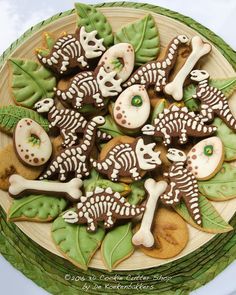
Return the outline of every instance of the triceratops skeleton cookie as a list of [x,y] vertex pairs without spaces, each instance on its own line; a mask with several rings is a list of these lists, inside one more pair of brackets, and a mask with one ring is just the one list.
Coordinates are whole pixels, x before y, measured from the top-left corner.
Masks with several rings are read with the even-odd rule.
[[202,116],[197,115],[193,112],[189,112],[187,108],[185,107],[180,108],[174,105],[170,109],[166,109],[161,113],[158,116],[154,121],[154,125],[145,125],[142,129],[143,134],[148,135],[160,136],[164,139],[163,141],[164,145],[170,145],[172,137],[179,137],[179,144],[184,144],[188,141],[188,136],[199,137],[205,137],[213,134],[217,129],[216,127],[209,125],[205,125],[204,121],[202,120]]
[[122,90],[121,86],[122,80],[116,78],[117,73],[114,71],[106,72],[103,66],[98,66],[95,71],[88,71],[82,72],[76,75],[71,81],[69,86],[67,90],[62,90],[56,89],[56,95],[63,101],[70,103],[72,103],[73,107],[78,109],[87,104],[93,104],[94,106],[99,108],[104,107],[104,98],[115,96],[119,94]]
[[138,206],[132,205],[126,201],[127,200],[117,192],[113,192],[111,188],[107,188],[105,191],[103,188],[98,187],[92,192],[87,192],[86,196],[80,198],[80,202],[77,204],[77,208],[76,212],[72,211],[67,211],[63,216],[64,220],[69,223],[87,224],[87,230],[92,232],[96,231],[97,227],[97,222],[104,221],[104,228],[112,228],[117,218],[118,219],[127,219],[132,218],[139,215],[145,211],[145,206]]
[[125,84],[124,82],[124,88],[136,84],[142,84],[148,87],[153,85],[158,93],[163,90],[165,86],[168,82],[169,75],[174,66],[176,62],[177,57],[178,49],[182,44],[186,44],[189,40],[187,36],[183,35],[179,35],[172,40],[167,47],[167,51],[164,58],[160,60],[149,62],[138,68],[131,76]]
[[207,71],[203,70],[195,70],[191,72],[191,80],[197,82],[198,84],[197,88],[196,93],[193,97],[199,99],[201,103],[200,113],[203,117],[205,121],[212,121],[215,115],[219,116],[226,124],[230,128],[236,130],[236,121],[230,109],[226,98],[223,92],[215,87],[209,85],[209,75]]
[[88,158],[94,145],[96,137],[97,127],[105,123],[105,119],[101,116],[94,117],[87,125],[82,141],[79,145],[67,148],[61,152],[56,157],[49,165],[46,170],[40,178],[41,179],[48,179],[57,174],[60,181],[65,181],[67,177],[69,172],[75,173],[75,177],[80,178],[83,176],[89,176],[88,162],[89,162]]
[[[46,98],[36,103],[34,106],[38,113],[47,113],[48,119],[50,123],[49,128],[56,127],[60,129],[60,133],[63,139],[62,146],[67,147],[74,146],[77,141],[78,137],[78,133],[83,133],[88,122],[83,116],[83,115],[78,112],[74,110],[68,109],[58,109],[55,105],[54,100],[50,98]],[[104,132],[97,130],[97,138],[103,140],[108,140],[113,137]]]
[[90,159],[93,167],[99,172],[103,174],[109,176],[107,177],[113,181],[118,181],[120,177],[126,176],[130,176],[134,180],[141,180],[141,171],[149,171],[154,169],[161,164],[160,156],[160,152],[155,152],[154,150],[156,143],[144,144],[143,138],[137,138],[133,143],[129,144],[119,144],[110,150],[104,160],[100,160]]
[[167,158],[173,163],[169,169],[168,173],[165,173],[164,176],[169,180],[169,184],[166,191],[160,198],[164,204],[173,206],[179,204],[180,200],[183,199],[187,207],[189,212],[193,219],[197,224],[197,225],[201,225],[202,223],[201,215],[199,205],[199,194],[197,181],[194,175],[190,171],[185,168],[187,158],[184,152],[180,150],[172,148],[168,150]]
[[[85,27],[82,27],[76,30],[75,34],[68,34],[61,37],[48,49],[37,49],[37,56],[40,62],[45,66],[51,70],[58,74],[67,74],[73,69],[77,67],[85,69],[89,68],[87,59],[92,59],[101,56],[105,49],[103,45],[103,39],[96,39],[97,31],[95,30],[91,32],[86,32]],[[44,37],[47,38],[47,35]]]

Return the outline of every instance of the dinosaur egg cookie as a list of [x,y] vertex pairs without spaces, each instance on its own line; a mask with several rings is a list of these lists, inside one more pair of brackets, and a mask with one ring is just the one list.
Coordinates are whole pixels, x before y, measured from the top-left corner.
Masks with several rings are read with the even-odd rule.
[[133,70],[135,57],[134,50],[132,45],[128,43],[120,43],[111,47],[104,53],[99,62],[99,65],[103,65],[106,71],[108,72],[112,71],[116,71],[117,73],[117,77],[123,81],[123,82],[127,80],[131,74]]
[[224,148],[221,140],[217,137],[211,137],[201,141],[194,146],[190,151],[187,156],[187,168],[195,175],[196,179],[201,180],[205,180],[209,179],[215,175],[220,169],[224,159]]
[[120,126],[127,129],[133,130],[141,128],[147,120],[150,114],[150,100],[147,92],[145,86],[136,84],[128,88],[121,93],[115,103],[113,111],[113,115],[116,123]]
[[41,126],[30,118],[23,118],[17,123],[14,133],[14,144],[17,156],[22,162],[31,166],[40,166],[46,163],[49,159],[52,153],[52,145],[48,135]]

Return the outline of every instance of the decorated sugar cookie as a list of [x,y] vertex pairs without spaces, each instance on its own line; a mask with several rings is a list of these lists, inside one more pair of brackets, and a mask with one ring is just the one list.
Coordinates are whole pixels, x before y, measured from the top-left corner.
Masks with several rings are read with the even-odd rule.
[[199,180],[205,180],[209,179],[215,175],[220,169],[224,159],[224,147],[222,141],[217,137],[211,137],[201,141],[192,147],[191,151],[187,155],[187,169]]
[[118,181],[120,177],[126,176],[130,176],[134,180],[140,180],[141,176],[140,174],[142,170],[149,171],[154,169],[161,164],[161,160],[159,159],[160,153],[153,150],[156,145],[155,143],[145,144],[142,138],[137,138],[133,143],[129,144],[121,144],[117,145],[109,151],[105,159],[101,160],[90,159],[93,167],[99,172],[103,174],[109,176],[107,177],[113,181]]
[[135,56],[134,49],[132,45],[128,43],[119,43],[115,45],[114,45],[107,50],[100,59],[99,64],[103,66],[106,72],[116,71],[117,73],[117,78],[122,79],[122,83],[128,79],[132,72],[134,67],[134,62]]
[[141,84],[146,86],[144,87],[154,86],[156,91],[159,92],[163,90],[165,86],[168,82],[169,75],[175,64],[177,59],[178,49],[182,44],[186,44],[189,40],[187,36],[183,35],[179,35],[172,40],[167,47],[167,51],[164,58],[160,60],[149,62],[142,66],[137,69],[131,76],[125,84],[124,82],[124,88],[136,84]]
[[92,232],[96,231],[97,227],[97,223],[100,221],[104,221],[104,228],[112,228],[116,220],[117,219],[127,219],[132,218],[139,215],[145,211],[145,206],[137,206],[129,204],[124,197],[123,197],[117,192],[113,192],[111,188],[107,188],[105,191],[103,188],[98,187],[92,192],[87,192],[86,196],[80,198],[80,201],[77,205],[77,211],[67,211],[63,216],[64,220],[69,223],[87,224],[87,230]]
[[36,122],[29,118],[22,118],[17,124],[14,131],[14,144],[16,153],[19,159],[24,163],[31,166],[40,166],[44,164],[48,161],[51,156],[52,152],[52,145],[49,137],[43,128]]
[[[78,137],[78,133],[83,133],[88,122],[83,116],[83,115],[74,110],[68,109],[57,109],[54,103],[54,99],[47,98],[36,103],[34,107],[38,113],[48,113],[48,119],[50,123],[49,128],[56,127],[60,128],[60,133],[63,139],[62,146],[66,147],[74,146],[77,141]],[[113,137],[97,129],[97,135],[98,139],[107,140],[111,139]]]
[[89,68],[87,59],[92,59],[101,56],[105,49],[103,45],[103,39],[96,39],[97,31],[95,30],[91,32],[86,32],[85,27],[83,26],[76,30],[75,34],[67,34],[61,37],[55,41],[47,34],[45,36],[46,41],[50,38],[50,42],[45,42],[49,45],[47,49],[38,49],[36,50],[39,61],[48,68],[61,75],[63,74],[67,74],[73,69],[77,67],[84,69]]
[[71,201],[77,200],[81,197],[82,193],[80,189],[83,183],[81,179],[77,178],[74,178],[67,183],[63,183],[52,181],[29,180],[19,175],[15,174],[10,176],[9,181],[10,184],[8,192],[14,198],[19,198],[31,193],[35,194],[42,194],[46,193],[48,195],[52,195],[56,197],[60,197],[62,196],[67,198]]
[[172,96],[176,101],[178,101],[182,100],[183,96],[183,89],[184,83],[191,70],[193,69],[196,64],[200,59],[211,51],[212,46],[208,43],[204,42],[200,36],[194,36],[191,41],[191,44],[192,50],[185,63],[175,76],[174,80],[167,84],[164,89],[165,93]]
[[199,205],[199,194],[197,181],[194,175],[188,170],[187,170],[185,166],[187,157],[183,151],[176,149],[172,148],[168,150],[167,158],[173,163],[169,169],[168,173],[163,174],[168,180],[169,184],[166,191],[160,198],[163,203],[164,204],[172,206],[176,205],[180,203],[181,199],[183,199],[187,207],[189,212],[193,219],[197,224],[197,225],[201,225],[202,223],[201,215]]
[[83,105],[87,104],[91,104],[99,108],[104,106],[104,98],[118,95],[122,90],[121,86],[122,79],[117,79],[116,76],[117,73],[114,71],[107,73],[104,68],[104,67],[100,66],[94,71],[88,71],[82,72],[78,74],[74,77],[70,83],[69,87],[65,91],[57,89],[56,94],[61,100],[72,104],[74,108],[80,109]]
[[150,114],[150,100],[147,92],[144,85],[140,85],[136,84],[129,87],[122,92],[117,99],[114,106],[113,112],[113,116],[116,123],[120,126],[124,128],[134,130],[142,127],[147,120]]
[[184,144],[188,141],[188,136],[199,137],[205,137],[213,134],[217,129],[216,127],[209,125],[205,125],[203,120],[201,116],[195,115],[194,112],[189,112],[186,107],[180,108],[175,105],[173,105],[171,109],[166,109],[161,113],[158,116],[154,121],[154,125],[145,125],[142,129],[143,134],[147,135],[151,135],[163,137],[163,141],[164,145],[170,145],[172,137],[179,137],[179,144]]
[[61,152],[56,157],[49,165],[46,170],[40,178],[41,179],[48,179],[57,174],[60,181],[65,181],[67,178],[69,173],[71,172],[75,174],[75,177],[80,178],[83,176],[88,176],[89,174],[88,162],[88,158],[93,147],[96,137],[96,132],[97,126],[105,124],[105,119],[101,116],[94,117],[87,125],[82,141],[79,145],[67,148]]
[[215,87],[209,85],[209,75],[207,71],[203,70],[195,70],[191,72],[191,80],[198,83],[196,94],[194,97],[200,100],[201,104],[200,114],[202,115],[205,121],[212,121],[215,115],[219,116],[227,125],[229,127],[236,130],[236,120],[233,115],[229,107],[228,101],[223,92]]

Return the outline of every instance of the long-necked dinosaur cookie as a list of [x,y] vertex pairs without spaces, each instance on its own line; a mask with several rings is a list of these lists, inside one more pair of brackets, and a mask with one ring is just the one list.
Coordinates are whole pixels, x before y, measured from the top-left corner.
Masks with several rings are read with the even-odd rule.
[[104,228],[112,228],[117,218],[118,219],[128,219],[139,215],[145,211],[145,206],[137,206],[129,204],[124,197],[123,197],[117,192],[113,192],[111,188],[103,189],[98,187],[92,192],[88,192],[85,196],[80,198],[80,201],[77,205],[77,211],[67,211],[63,216],[66,222],[72,223],[87,224],[87,230],[92,232],[96,231],[97,227],[97,223],[100,221],[104,221]]
[[190,214],[195,222],[199,225],[203,224],[202,223],[201,215],[199,205],[199,194],[197,181],[195,177],[191,172],[187,170],[185,166],[187,157],[183,151],[176,149],[170,148],[168,152],[167,156],[169,160],[173,162],[168,172],[163,175],[168,179],[169,184],[166,191],[160,198],[163,204],[173,206],[179,203],[181,199],[183,199],[187,207]]
[[236,130],[236,120],[233,115],[230,109],[226,98],[222,91],[214,87],[209,85],[209,77],[210,77],[208,72],[204,70],[195,70],[191,72],[191,80],[197,82],[198,84],[197,88],[196,93],[193,97],[199,99],[201,103],[200,113],[203,117],[205,121],[212,121],[215,115],[219,116],[230,128]]
[[80,178],[83,176],[89,176],[89,170],[88,163],[89,161],[88,157],[89,157],[94,144],[95,143],[97,126],[105,124],[105,119],[101,116],[94,117],[87,125],[82,141],[79,145],[67,148],[60,153],[49,165],[46,170],[40,178],[41,180],[50,178],[56,174],[57,174],[60,181],[66,180],[69,172],[75,173],[75,177]]
[[[50,122],[49,128],[56,127],[60,128],[60,133],[63,139],[62,146],[66,147],[74,146],[77,141],[78,137],[78,133],[83,133],[88,122],[83,116],[83,115],[78,112],[74,110],[68,109],[58,109],[55,105],[54,100],[49,98],[40,101],[36,103],[34,107],[38,113],[47,113],[49,122]],[[112,136],[101,131],[97,129],[97,139],[108,140],[112,138]]]
[[204,121],[203,121],[201,116],[194,114],[194,112],[189,112],[187,107],[179,108],[174,104],[170,109],[166,109],[161,113],[158,116],[154,121],[154,125],[145,125],[142,129],[143,134],[147,135],[151,135],[163,137],[164,141],[163,140],[164,145],[169,145],[171,142],[171,138],[175,137],[179,137],[179,143],[182,144],[186,143],[188,139],[188,136],[199,137],[205,137],[213,134],[217,129],[216,127],[209,125],[205,125]]
[[[38,60],[45,66],[51,70],[58,74],[67,74],[73,69],[78,67],[82,69],[88,69],[88,59],[92,59],[101,56],[105,49],[103,45],[103,39],[96,39],[97,31],[95,30],[91,32],[86,32],[85,27],[81,27],[76,30],[75,34],[67,34],[61,37],[57,40],[53,42],[51,37],[51,45],[48,41],[49,49],[36,49]],[[46,33],[45,39],[50,38]]]
[[48,161],[51,156],[52,152],[52,145],[49,137],[43,128],[36,122],[29,118],[23,118],[18,122],[14,131],[14,145],[18,158],[24,163],[31,166],[40,166],[44,164]]
[[61,100],[72,104],[74,108],[80,108],[86,104],[91,104],[99,108],[104,106],[104,98],[118,95],[122,90],[121,86],[122,79],[116,79],[116,71],[106,72],[103,66],[98,66],[95,71],[88,71],[82,72],[78,74],[74,77],[70,83],[69,87],[65,90],[61,90],[57,89],[56,94]]
[[179,35],[172,40],[169,44],[164,58],[160,60],[149,62],[142,66],[137,69],[131,76],[125,84],[124,82],[124,88],[136,84],[142,84],[146,87],[153,85],[158,93],[163,90],[165,86],[168,82],[169,75],[176,62],[178,49],[182,44],[186,44],[189,40],[187,36],[183,35]]
[[222,164],[224,160],[224,147],[222,142],[220,138],[215,136],[216,137],[207,138],[194,145],[187,155],[187,168],[191,173],[195,175],[196,179],[201,180],[205,180],[209,179],[215,175],[221,168]]
[[144,85],[135,84],[129,87],[122,92],[117,99],[114,106],[113,113],[114,119],[116,123],[120,126],[129,130],[135,130],[140,128],[144,125],[148,118],[150,114],[150,100],[147,92]]
[[105,159],[101,160],[90,159],[93,167],[99,172],[106,175],[113,181],[118,181],[120,177],[127,176],[131,176],[133,180],[140,180],[141,176],[140,174],[142,170],[149,171],[154,169],[161,164],[160,156],[160,152],[155,152],[154,149],[156,145],[155,143],[145,144],[142,137],[136,139],[134,143],[130,144],[123,144],[117,145],[109,151]]
[[116,71],[117,73],[117,78],[122,79],[122,83],[128,79],[132,72],[134,67],[134,62],[135,56],[134,49],[132,45],[128,43],[117,43],[119,44],[114,45],[107,50],[103,55],[100,60],[98,64],[103,66],[106,72]]

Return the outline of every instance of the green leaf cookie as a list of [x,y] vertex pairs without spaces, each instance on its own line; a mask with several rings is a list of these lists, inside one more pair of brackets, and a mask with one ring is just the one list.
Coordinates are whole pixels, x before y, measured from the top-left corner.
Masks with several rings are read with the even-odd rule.
[[32,195],[14,200],[9,210],[8,215],[8,219],[11,221],[29,220],[30,221],[46,222],[50,221],[54,219],[64,210],[67,205],[67,201],[62,198],[58,198],[50,196],[44,195]]
[[220,118],[215,118],[217,119],[214,119],[213,125],[217,127],[217,135],[222,141],[224,146],[225,152],[225,161],[231,161],[236,159],[236,133],[227,126]]
[[115,35],[115,44],[124,42],[132,44],[135,50],[135,64],[140,65],[144,64],[152,60],[156,59],[160,49],[160,43],[158,30],[154,18],[149,14],[143,18],[137,21],[127,25],[121,28]]
[[[213,79],[209,81],[209,85],[210,85],[217,88],[223,92],[226,97],[227,98],[231,96],[236,89],[236,77],[231,77],[233,78],[221,79]],[[196,94],[196,87],[194,84],[190,84],[184,88],[183,96],[183,100],[186,106],[189,110],[193,111],[197,111],[199,107],[199,102],[195,99],[193,97],[194,94]]]
[[86,31],[89,32],[96,30],[99,37],[104,39],[103,44],[107,47],[111,46],[114,42],[114,38],[112,33],[112,29],[105,16],[93,6],[81,3],[75,3],[75,7],[77,14],[79,17],[77,23],[79,27],[84,26]]
[[10,133],[12,133],[14,129],[18,122],[19,121],[23,118],[30,118],[35,121],[40,125],[47,131],[49,130],[49,124],[48,120],[43,117],[36,112],[32,110],[23,107],[11,105],[7,105],[9,106],[4,106],[0,108],[0,129],[5,132]]
[[151,119],[152,124],[154,123],[154,119],[156,119],[159,114],[163,112],[163,110],[167,107],[167,103],[165,99],[161,99],[155,106],[152,112]]
[[111,116],[112,115],[108,115],[105,117],[106,121],[105,124],[101,126],[98,126],[98,127],[101,131],[105,132],[113,137],[115,137],[119,136],[124,135],[120,130],[116,124]]
[[126,223],[128,224],[118,226],[110,231],[105,237],[102,243],[101,250],[102,254],[102,258],[108,270],[111,271],[122,261],[129,257],[133,252],[134,251],[134,247],[132,243],[132,224],[130,223]]
[[211,203],[207,198],[201,195],[199,197],[199,203],[200,211],[202,215],[202,222],[203,226],[201,227],[196,224],[192,219],[188,212],[186,205],[182,202],[177,206],[174,207],[174,208],[178,214],[184,218],[188,223],[200,230],[205,232],[212,233],[222,233],[230,231],[234,228],[230,225],[224,220]]
[[52,227],[52,237],[55,244],[64,257],[72,263],[83,270],[87,270],[89,262],[97,250],[100,246],[105,234],[105,230],[99,227],[95,233],[89,233],[86,228],[86,225],[71,224],[64,221],[64,219],[60,216],[53,222]]
[[138,182],[134,182],[130,185],[131,189],[131,193],[128,195],[127,199],[130,204],[135,205],[140,204],[144,199],[146,195],[146,193],[144,187],[144,181],[136,181]]
[[94,191],[96,187],[100,187],[104,189],[110,187],[113,191],[118,192],[122,195],[126,195],[130,192],[130,188],[127,184],[121,183],[115,183],[109,180],[105,179],[103,179],[101,175],[95,170],[93,169],[90,174],[90,178],[86,179],[85,179],[83,184],[84,186],[85,192],[89,192]]
[[43,98],[53,97],[54,93],[53,89],[56,85],[56,80],[52,73],[46,69],[41,65],[33,61],[29,60],[14,59],[10,59],[9,62],[11,66],[12,72],[12,81],[11,85],[13,97],[16,104],[30,108],[32,108],[36,102]]
[[205,181],[198,181],[198,183],[199,191],[205,196],[209,199],[215,201],[225,201],[233,198],[236,197],[236,167],[235,167],[228,163],[224,163],[221,169],[214,177],[209,180]]

